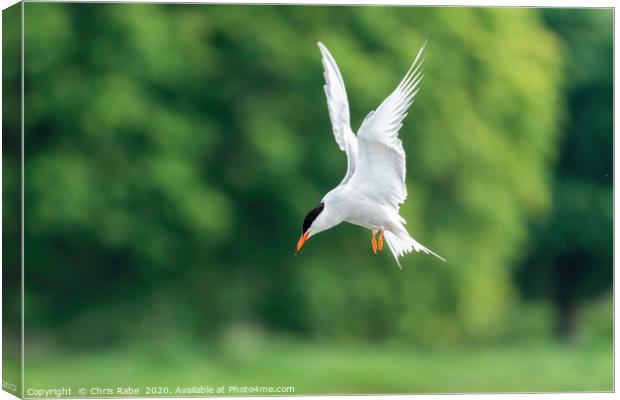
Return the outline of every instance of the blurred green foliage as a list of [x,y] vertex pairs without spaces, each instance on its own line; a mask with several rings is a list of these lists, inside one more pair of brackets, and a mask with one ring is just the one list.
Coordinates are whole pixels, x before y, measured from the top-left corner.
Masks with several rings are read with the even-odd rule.
[[21,342],[21,234],[21,170],[19,158],[21,151],[21,129],[20,116],[22,98],[20,72],[21,68],[20,53],[20,36],[21,30],[20,5],[15,5],[2,12],[2,57],[3,61],[2,92],[2,111],[3,115],[2,128],[3,165],[2,172],[2,329],[2,373],[3,389],[17,396],[21,396],[21,388],[18,384],[21,380],[21,346],[17,345]]
[[[601,293],[611,288],[613,280],[613,65],[613,14],[608,10],[549,10],[543,14],[548,25],[566,42],[567,66],[563,100],[565,111],[560,125],[563,133],[559,149],[559,159],[553,183],[552,211],[547,217],[532,224],[531,246],[523,263],[518,270],[518,282],[528,297],[538,296],[551,300],[558,310],[557,332],[568,339],[574,338],[580,316],[576,314],[578,304],[593,297],[600,297]],[[611,308],[608,317],[612,318]]]
[[[596,67],[607,49],[582,53],[591,43],[611,40],[611,10],[600,11],[599,34],[563,36],[551,28],[586,23],[587,11],[533,10],[525,9],[105,4],[62,4],[26,3],[26,328],[32,344],[50,336],[75,350],[144,337],[213,339],[251,328],[331,341],[389,340],[430,346],[456,342],[483,343],[502,339],[546,334],[547,314],[520,300],[517,284],[525,288],[565,259],[542,256],[558,225],[537,229],[540,221],[571,221],[576,203],[582,221],[591,220],[586,237],[578,229],[561,231],[566,243],[589,239],[587,264],[600,283],[590,294],[606,294],[611,259],[605,258],[611,233],[611,178],[591,178],[602,171],[611,175],[611,152],[589,147],[588,156],[564,158],[568,147],[605,146],[612,138],[611,126],[602,120],[611,116],[611,97],[584,106],[566,100],[584,87],[586,97],[611,92],[611,78],[601,66],[594,78],[584,70]],[[369,231],[343,225],[312,239],[298,257],[292,255],[304,215],[344,175],[346,160],[334,142],[322,88],[323,74],[316,42],[323,41],[336,57],[347,86],[354,130],[398,83],[426,37],[430,38],[423,86],[400,134],[408,157],[408,199],[401,211],[413,236],[448,259],[446,264],[418,253],[403,259],[404,272],[398,269],[390,255],[372,256]],[[596,118],[596,144],[583,138],[584,128]],[[512,267],[528,259],[515,281]],[[537,292],[523,289],[526,301]],[[551,288],[552,278],[541,282]]]

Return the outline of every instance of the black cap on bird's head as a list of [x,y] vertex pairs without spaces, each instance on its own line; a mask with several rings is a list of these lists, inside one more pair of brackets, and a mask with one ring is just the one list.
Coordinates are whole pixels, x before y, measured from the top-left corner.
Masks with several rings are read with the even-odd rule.
[[302,231],[302,235],[298,242],[296,252],[299,252],[302,247],[304,243],[308,238],[310,234],[310,228],[312,224],[323,210],[325,205],[322,201],[321,203],[314,208],[308,213],[303,222]]

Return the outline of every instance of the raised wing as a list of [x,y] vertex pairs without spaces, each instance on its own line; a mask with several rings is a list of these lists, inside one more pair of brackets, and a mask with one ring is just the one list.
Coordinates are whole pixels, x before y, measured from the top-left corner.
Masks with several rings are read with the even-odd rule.
[[423,60],[421,56],[425,47],[426,42],[420,50],[408,72],[397,87],[382,103],[376,110],[371,112],[364,120],[357,135],[359,156],[356,168],[356,172],[351,182],[360,192],[382,204],[398,207],[407,198],[407,192],[405,184],[406,168],[405,153],[401,141],[398,137],[399,130],[416,93],[422,78],[422,68]]
[[317,43],[322,54],[322,63],[324,67],[324,74],[326,83],[324,89],[327,99],[329,113],[335,138],[341,150],[345,152],[347,156],[347,171],[340,185],[347,183],[355,171],[357,156],[357,139],[350,127],[350,117],[348,101],[344,82],[338,67],[333,57],[326,47],[320,42]]

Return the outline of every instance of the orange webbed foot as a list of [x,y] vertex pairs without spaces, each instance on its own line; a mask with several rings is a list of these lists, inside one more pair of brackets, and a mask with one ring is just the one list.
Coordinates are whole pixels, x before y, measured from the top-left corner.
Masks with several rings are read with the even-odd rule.
[[377,250],[379,253],[382,252],[383,246],[383,237],[384,229],[381,229],[381,231],[379,237],[377,241]]

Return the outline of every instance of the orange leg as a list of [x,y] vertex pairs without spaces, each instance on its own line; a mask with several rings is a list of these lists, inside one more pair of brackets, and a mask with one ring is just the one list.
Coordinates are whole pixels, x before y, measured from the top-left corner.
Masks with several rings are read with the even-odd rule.
[[383,237],[384,229],[381,229],[381,230],[377,243],[377,248],[378,252],[381,252],[383,248]]
[[377,254],[377,251],[378,245],[376,240],[375,237],[377,231],[376,230],[372,230],[372,237],[371,241],[373,253],[376,254]]

